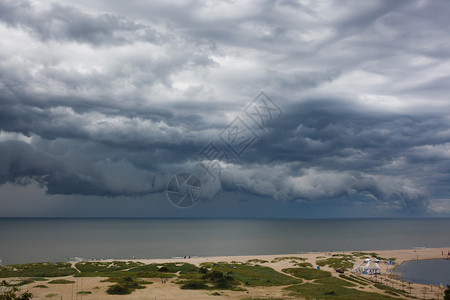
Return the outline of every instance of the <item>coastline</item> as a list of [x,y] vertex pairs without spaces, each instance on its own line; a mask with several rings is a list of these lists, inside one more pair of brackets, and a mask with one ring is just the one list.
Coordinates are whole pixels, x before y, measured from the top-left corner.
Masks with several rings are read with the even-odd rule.
[[[295,277],[282,271],[296,266],[296,258],[305,263],[310,263],[315,270],[318,266],[317,261],[340,257],[353,256],[355,266],[362,262],[365,257],[375,254],[385,259],[395,259],[395,266],[387,265],[383,259],[380,263],[381,274],[377,276],[362,274],[353,274],[367,281],[369,286],[358,286],[353,288],[364,292],[381,293],[386,292],[376,288],[378,282],[398,290],[406,289],[416,297],[434,298],[442,294],[443,290],[433,287],[415,283],[404,283],[393,274],[394,268],[407,261],[416,260],[438,259],[442,258],[441,251],[447,252],[450,246],[441,248],[400,249],[394,250],[352,251],[318,252],[287,254],[228,256],[198,257],[155,259],[116,259],[90,260],[85,262],[99,262],[106,263],[115,261],[128,262],[137,262],[147,264],[188,263],[199,267],[203,263],[215,263],[224,262],[230,264],[243,264],[258,265],[271,268],[275,271],[294,278]],[[149,279],[154,283],[143,289],[139,289],[126,296],[110,295],[106,294],[106,289],[111,286],[111,282],[105,282],[106,277],[85,277],[65,276],[50,279],[65,279],[75,281],[76,291],[90,290],[93,294],[81,296],[85,299],[148,299],[149,297],[159,299],[216,299],[220,298],[235,299],[245,299],[249,297],[255,297],[265,299],[275,298],[290,299],[298,299],[298,297],[292,297],[287,294],[283,286],[246,287],[245,291],[221,291],[219,295],[214,295],[211,290],[186,290],[180,289],[180,285],[176,284],[174,279],[168,279],[166,284],[162,284],[160,279]],[[21,286],[22,291],[28,290],[34,294],[36,298],[42,299],[52,293],[64,299],[71,299],[74,288],[73,284],[48,285],[49,289],[36,288],[36,283]],[[322,265],[320,269],[331,273],[333,278],[341,279],[340,274],[336,273],[335,269],[327,265]],[[401,295],[398,299],[411,299]],[[18,278],[8,278],[12,280],[18,280]],[[349,269],[345,274],[351,274]],[[72,262],[73,268],[76,263]],[[354,253],[358,253],[357,258]]]

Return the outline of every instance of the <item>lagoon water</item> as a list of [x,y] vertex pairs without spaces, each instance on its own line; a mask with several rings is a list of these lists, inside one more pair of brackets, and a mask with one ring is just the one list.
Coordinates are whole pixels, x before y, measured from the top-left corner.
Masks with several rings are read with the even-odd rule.
[[431,284],[439,286],[441,284],[445,287],[446,285],[450,285],[450,260],[439,259],[441,260],[437,260],[409,261],[404,263],[395,269],[395,272],[403,277],[404,280],[411,282],[419,283],[428,285]]
[[48,261],[67,261],[69,257],[96,258],[165,258],[185,256],[253,255],[262,254],[281,254],[316,251],[404,249],[416,247],[441,247],[450,246],[450,218],[432,219],[330,219],[292,220],[270,219],[46,219],[0,218],[0,259],[6,264]]

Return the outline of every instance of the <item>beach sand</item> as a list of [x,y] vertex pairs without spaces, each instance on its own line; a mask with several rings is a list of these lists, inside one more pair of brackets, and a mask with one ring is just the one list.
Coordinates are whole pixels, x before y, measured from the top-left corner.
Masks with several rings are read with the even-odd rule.
[[[289,295],[282,289],[286,286],[264,287],[245,287],[248,291],[218,291],[220,295],[211,295],[217,291],[194,290],[183,290],[176,284],[172,282],[176,279],[169,279],[169,283],[163,284],[160,278],[148,279],[154,284],[146,285],[146,289],[138,289],[130,295],[122,296],[106,294],[106,289],[113,283],[101,281],[107,278],[96,277],[92,278],[66,276],[61,278],[75,281],[75,284],[49,284],[45,282],[35,282],[21,287],[21,291],[29,291],[34,294],[34,299],[61,299],[61,295],[65,299],[187,299],[239,299],[253,297],[267,299],[273,298],[292,299],[300,299]],[[317,258],[328,258],[335,254],[350,254],[355,251],[341,251],[339,252],[320,252],[297,254],[260,255],[240,256],[196,257],[191,258],[161,259],[132,259],[124,261],[139,261],[147,264],[152,263],[187,262],[198,266],[204,262],[246,262],[253,259],[265,260],[269,262],[258,264],[270,267],[279,272],[286,268],[295,267],[290,260],[283,260],[272,262],[276,257],[300,257],[304,258],[315,267]],[[443,291],[436,287],[407,283],[402,286],[400,278],[394,279],[387,270],[394,267],[380,262],[381,276],[376,277],[378,282],[382,279],[388,279],[388,281],[383,280],[384,283],[397,289],[404,289],[421,299],[436,299],[439,295],[443,295]],[[384,250],[360,251],[367,253],[374,252],[384,258],[396,258],[396,265],[411,260],[442,259],[441,251],[447,252],[450,247],[444,248],[409,249],[401,250]],[[384,293],[370,285],[358,289],[370,292]],[[76,291],[89,291],[93,294],[76,296]],[[331,271],[336,278],[339,274],[325,265],[322,270]],[[371,280],[375,281],[375,276],[361,275]],[[50,288],[36,288],[40,284],[44,284]],[[364,260],[362,258],[356,261],[355,266]],[[49,297],[49,293],[55,296]]]

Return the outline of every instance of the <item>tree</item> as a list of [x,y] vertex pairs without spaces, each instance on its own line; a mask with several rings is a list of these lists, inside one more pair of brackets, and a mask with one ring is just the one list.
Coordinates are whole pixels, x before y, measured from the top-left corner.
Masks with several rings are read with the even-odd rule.
[[444,292],[444,300],[450,300],[450,285],[447,285],[447,288]]
[[18,287],[12,286],[7,282],[4,279],[0,284],[0,300],[28,300],[33,298],[33,295],[29,292],[28,291],[23,293],[19,295],[17,295],[17,291],[18,293],[19,291]]

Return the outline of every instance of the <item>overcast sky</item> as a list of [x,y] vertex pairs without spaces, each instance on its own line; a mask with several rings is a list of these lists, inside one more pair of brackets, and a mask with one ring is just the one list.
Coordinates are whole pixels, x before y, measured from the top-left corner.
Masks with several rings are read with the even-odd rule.
[[[450,35],[450,1],[301,1],[174,1],[100,1],[80,0],[46,1],[0,0],[0,216],[281,217],[347,217],[450,216]],[[198,205],[188,209],[179,209],[170,203],[166,194],[168,182],[176,173],[193,173],[201,182],[202,193]],[[244,110],[262,91],[271,99],[265,101],[272,109],[264,113],[267,122],[261,127]],[[252,140],[236,153],[226,140],[228,130],[237,123],[245,125]],[[219,160],[208,161],[203,151],[211,142],[227,154]],[[220,167],[220,174],[214,178],[202,167],[209,163]]]

